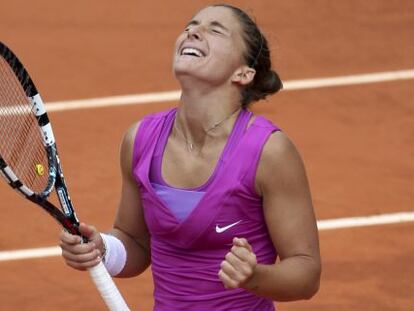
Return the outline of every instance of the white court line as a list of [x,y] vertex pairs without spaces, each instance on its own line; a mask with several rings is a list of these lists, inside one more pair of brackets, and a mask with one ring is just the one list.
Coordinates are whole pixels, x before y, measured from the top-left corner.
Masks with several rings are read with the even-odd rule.
[[54,247],[35,248],[31,249],[14,250],[8,251],[1,251],[0,254],[0,262],[3,261],[9,261],[27,259],[43,258],[47,257],[60,256],[61,254],[61,248],[56,246]]
[[368,216],[354,217],[323,220],[318,221],[318,228],[320,231],[324,230],[328,230],[345,228],[360,227],[391,224],[407,222],[414,222],[414,212],[399,212],[401,213],[383,214]]
[[[323,220],[318,221],[318,230],[327,230],[348,228],[369,226],[391,224],[409,222],[414,222],[414,212],[402,212],[400,213],[386,214],[358,217],[343,218]],[[59,256],[61,255],[61,251],[60,247],[47,247],[43,248],[29,249],[6,251],[0,251],[0,261],[8,261],[28,259],[41,258]]]
[[[105,97],[86,99],[58,101],[46,103],[45,105],[48,112],[82,109],[108,107],[129,105],[148,104],[162,102],[178,101],[182,91],[176,90],[174,91],[158,92],[150,93],[127,95]],[[402,70],[398,71],[380,72],[366,74],[342,76],[323,78],[319,78],[299,80],[292,80],[284,81],[284,91],[301,90],[339,86],[344,86],[360,84],[375,83],[391,81],[414,79],[414,70]],[[7,112],[0,112],[0,115],[7,115]]]
[[[106,97],[78,100],[74,100],[51,102],[46,104],[47,111],[57,111],[78,109],[95,108],[103,107],[127,105],[146,104],[159,102],[178,101],[180,98],[181,91],[177,91],[159,92],[142,94]],[[317,88],[323,88],[337,86],[343,86],[359,84],[376,83],[390,81],[414,79],[414,70],[402,70],[398,71],[381,72],[365,74],[322,78],[284,81],[284,90],[288,91],[295,90],[301,90]]]
[[95,108],[117,106],[127,105],[146,104],[160,102],[176,101],[180,99],[181,91],[169,91],[167,92],[161,92],[130,95],[114,96],[88,99],[51,102],[45,104],[47,111],[58,111],[80,109],[91,108]]
[[382,82],[401,80],[408,80],[414,78],[414,70],[403,70],[399,71],[381,72],[364,74],[343,76],[334,77],[326,78],[318,78],[303,80],[298,80],[286,81],[284,84],[286,90],[299,90],[308,89],[329,87],[338,86],[343,86],[361,84],[377,83]]

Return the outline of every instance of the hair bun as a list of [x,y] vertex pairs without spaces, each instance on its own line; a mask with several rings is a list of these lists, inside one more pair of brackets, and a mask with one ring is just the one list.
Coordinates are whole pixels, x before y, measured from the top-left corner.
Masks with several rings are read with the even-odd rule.
[[273,70],[267,70],[269,71],[256,73],[256,74],[260,75],[254,78],[253,82],[242,90],[242,105],[246,106],[247,105],[252,102],[258,101],[265,98],[269,95],[273,94],[277,92],[283,88],[283,84],[278,74]]
[[260,90],[267,95],[273,94],[277,92],[283,88],[283,84],[278,74],[273,70],[269,70],[264,76],[262,81],[261,82],[261,86],[257,86],[262,89]]

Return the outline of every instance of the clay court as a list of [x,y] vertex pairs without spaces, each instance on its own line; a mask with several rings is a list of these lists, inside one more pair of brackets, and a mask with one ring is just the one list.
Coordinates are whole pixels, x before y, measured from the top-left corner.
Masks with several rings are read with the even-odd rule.
[[[280,1],[258,0],[254,1],[231,1],[255,17],[270,41],[274,65],[285,82],[286,90],[252,107],[254,112],[265,116],[281,127],[292,139],[300,151],[308,172],[317,217],[320,222],[320,238],[323,268],[320,292],[310,301],[276,304],[281,311],[414,310],[414,83],[414,2],[410,0],[369,0],[365,1],[299,0]],[[178,91],[171,69],[173,44],[178,34],[197,10],[211,2],[205,1],[76,1],[65,2],[48,0],[34,1],[2,1],[0,8],[0,40],[12,48],[28,69],[46,103],[59,108],[49,113],[54,129],[71,196],[80,220],[93,224],[103,231],[111,226],[117,206],[120,189],[118,150],[123,133],[134,122],[146,114],[176,106],[178,102],[175,98],[120,105],[119,99],[107,97],[153,93],[157,99],[161,92]],[[67,267],[59,256],[0,260],[0,310],[106,310],[87,273],[81,273]],[[60,230],[53,220],[40,209],[20,197],[1,181],[0,186],[0,252],[56,247]],[[148,271],[136,278],[115,280],[132,310],[152,311],[152,276]],[[82,101],[79,108],[71,101],[103,97],[106,107],[89,107],[90,102]],[[368,74],[375,80],[384,72],[390,73],[387,80],[363,84],[358,79]],[[336,77],[351,76],[335,86],[325,85]],[[311,88],[303,80],[315,81]],[[360,227],[355,217],[360,217]]]

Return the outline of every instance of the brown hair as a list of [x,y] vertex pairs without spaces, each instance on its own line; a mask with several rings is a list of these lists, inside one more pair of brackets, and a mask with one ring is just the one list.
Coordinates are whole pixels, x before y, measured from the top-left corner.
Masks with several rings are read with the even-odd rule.
[[267,96],[278,92],[283,86],[282,82],[278,75],[271,67],[270,53],[267,40],[256,24],[249,15],[242,10],[234,6],[227,4],[217,4],[213,6],[220,6],[228,8],[232,10],[239,20],[243,30],[243,38],[246,45],[246,52],[244,56],[247,65],[255,69],[256,73],[253,81],[242,89],[241,96],[242,96],[241,103],[243,107],[247,107],[253,102],[263,99]]

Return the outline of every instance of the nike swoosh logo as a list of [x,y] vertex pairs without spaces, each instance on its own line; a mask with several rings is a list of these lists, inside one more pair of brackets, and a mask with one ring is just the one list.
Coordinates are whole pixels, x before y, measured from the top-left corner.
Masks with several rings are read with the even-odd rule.
[[235,226],[241,222],[243,220],[240,220],[236,222],[231,224],[224,227],[219,227],[217,224],[215,229],[217,233],[222,233],[231,228]]

